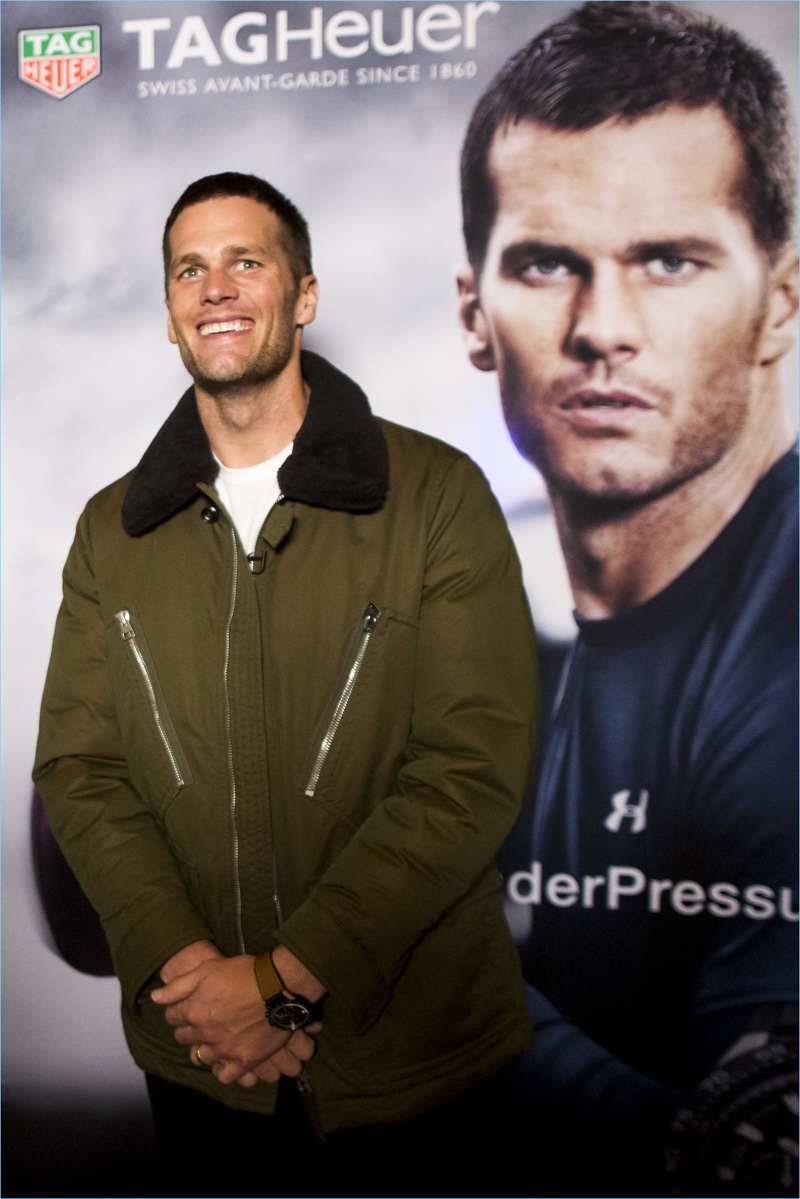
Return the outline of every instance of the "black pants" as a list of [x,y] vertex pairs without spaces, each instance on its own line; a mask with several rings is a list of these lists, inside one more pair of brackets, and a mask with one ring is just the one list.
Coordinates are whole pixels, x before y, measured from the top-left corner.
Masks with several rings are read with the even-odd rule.
[[165,1196],[212,1196],[216,1199],[269,1196],[309,1199],[376,1197],[489,1196],[503,1194],[483,1147],[474,1114],[481,1101],[479,1092],[399,1124],[370,1126],[331,1133],[323,1143],[315,1136],[292,1079],[281,1079],[277,1109],[273,1117],[231,1109],[194,1091],[147,1075],[147,1084],[153,1113]]

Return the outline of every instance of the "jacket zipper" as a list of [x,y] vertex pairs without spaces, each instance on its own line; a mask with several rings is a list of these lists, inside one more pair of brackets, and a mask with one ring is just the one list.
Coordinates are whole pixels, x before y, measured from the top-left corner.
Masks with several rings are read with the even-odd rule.
[[372,635],[382,611],[374,603],[368,603],[362,615],[361,629],[345,679],[324,733],[304,792],[307,797],[313,797],[324,765],[352,694]]
[[[231,730],[231,711],[228,684],[228,673],[230,654],[230,635],[236,603],[236,593],[238,581],[238,539],[232,519],[230,523],[233,557],[233,573],[230,607],[225,634],[224,688],[229,781],[235,903],[236,909],[236,931],[239,951],[243,955],[246,951],[242,926],[242,902],[239,866],[239,848],[236,815],[237,794],[233,760],[233,750]],[[277,870],[274,849],[272,858],[273,872],[273,901],[278,925],[282,924],[282,913],[277,884]],[[260,555],[246,554],[249,567],[253,575],[262,575],[266,564],[266,550]],[[269,512],[284,500],[281,492]]]
[[230,529],[231,533],[233,570],[230,605],[225,632],[225,649],[223,675],[230,804],[230,812],[233,855],[233,871],[236,919],[236,930],[239,952],[243,954],[245,949],[242,925],[242,903],[239,870],[239,849],[236,822],[236,805],[237,799],[231,727],[231,709],[229,691],[229,671],[231,630],[236,604],[236,596],[238,581],[238,547],[235,529],[231,522]]
[[146,687],[149,705],[161,740],[169,759],[178,786],[185,786],[178,762],[176,753],[170,742],[158,704],[155,689],[132,623],[129,610],[122,610],[115,615],[123,639],[129,646]]
[[[282,907],[278,891],[277,861],[272,834],[272,815],[271,804],[269,808],[270,840],[272,847],[271,860],[273,885],[272,894],[276,923],[278,927],[283,923]],[[262,574],[266,567],[267,551],[265,547],[261,555],[248,554],[247,559],[253,576]],[[264,521],[265,525],[270,513],[284,501],[284,494],[280,492],[275,502],[270,508]],[[298,1089],[301,1084],[298,1078]]]

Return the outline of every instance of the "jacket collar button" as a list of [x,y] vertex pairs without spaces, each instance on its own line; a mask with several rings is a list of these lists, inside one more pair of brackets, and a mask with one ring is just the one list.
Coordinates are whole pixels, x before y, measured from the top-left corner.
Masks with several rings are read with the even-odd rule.
[[202,520],[208,524],[215,524],[220,518],[220,511],[214,504],[210,504],[202,510],[201,514]]

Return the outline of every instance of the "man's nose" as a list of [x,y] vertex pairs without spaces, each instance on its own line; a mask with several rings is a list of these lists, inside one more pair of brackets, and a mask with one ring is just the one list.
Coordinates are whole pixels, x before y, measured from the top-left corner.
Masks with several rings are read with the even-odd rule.
[[210,268],[205,276],[202,296],[203,302],[217,303],[234,298],[239,294],[233,274],[224,266]]
[[588,363],[603,360],[610,367],[619,365],[638,354],[642,347],[643,333],[634,285],[626,276],[622,268],[612,264],[601,264],[582,285],[576,297],[565,348],[567,355],[577,361]]

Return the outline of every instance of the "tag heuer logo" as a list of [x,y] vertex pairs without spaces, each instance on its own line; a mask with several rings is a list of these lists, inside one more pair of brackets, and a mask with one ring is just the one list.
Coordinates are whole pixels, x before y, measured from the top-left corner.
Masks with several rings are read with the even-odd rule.
[[62,99],[100,74],[100,25],[90,26],[26,30],[20,32],[18,37],[19,69],[20,79],[57,99]]

